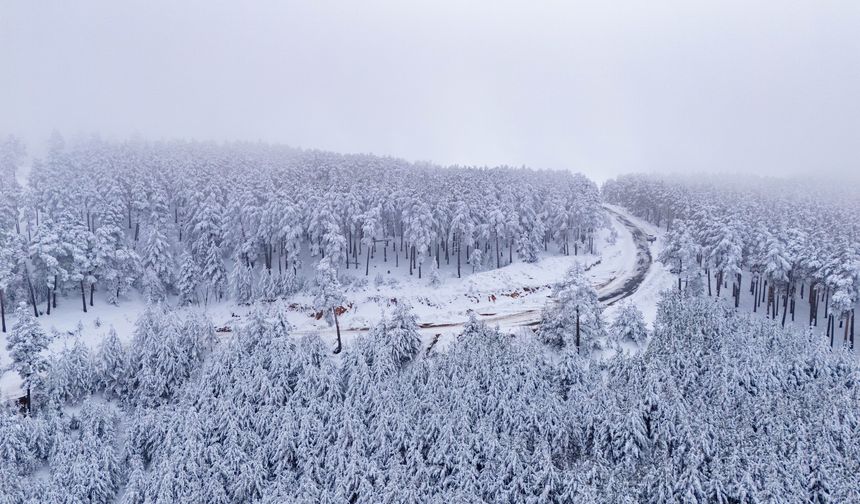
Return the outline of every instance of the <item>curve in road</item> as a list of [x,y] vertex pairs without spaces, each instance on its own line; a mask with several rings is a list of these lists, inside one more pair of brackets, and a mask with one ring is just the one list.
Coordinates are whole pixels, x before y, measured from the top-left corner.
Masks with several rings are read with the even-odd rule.
[[[636,258],[634,264],[622,275],[598,287],[598,299],[606,306],[610,306],[631,295],[639,288],[650,269],[653,262],[647,233],[624,215],[608,207],[603,207],[611,216],[629,230],[633,238],[636,249]],[[533,327],[539,324],[541,313],[539,309],[526,309],[518,312],[480,317],[481,322],[508,328],[525,327]],[[464,322],[425,322],[419,325],[419,331],[425,334],[433,335],[442,330],[447,331],[464,326]],[[342,329],[341,334],[357,334],[367,332],[369,328]],[[299,331],[299,333],[319,333],[324,332],[334,334],[334,328],[324,331]]]

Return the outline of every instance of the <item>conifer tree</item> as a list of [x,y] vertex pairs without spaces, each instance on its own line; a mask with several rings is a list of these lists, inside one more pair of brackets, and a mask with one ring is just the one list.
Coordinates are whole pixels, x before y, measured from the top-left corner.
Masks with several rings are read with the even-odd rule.
[[338,312],[345,299],[343,295],[340,283],[337,276],[337,270],[332,264],[332,256],[330,255],[320,260],[316,268],[316,295],[314,299],[314,308],[319,311],[322,312],[329,324],[334,324],[336,329],[337,345],[334,353],[341,353],[342,347],[340,329],[338,318]]
[[50,338],[42,329],[38,322],[29,311],[24,303],[20,303],[15,313],[16,320],[7,338],[7,350],[12,361],[11,368],[19,374],[27,391],[27,408],[29,412],[32,408],[32,398],[31,391],[32,387],[39,383],[39,378],[48,368],[48,361],[44,354],[50,342]]

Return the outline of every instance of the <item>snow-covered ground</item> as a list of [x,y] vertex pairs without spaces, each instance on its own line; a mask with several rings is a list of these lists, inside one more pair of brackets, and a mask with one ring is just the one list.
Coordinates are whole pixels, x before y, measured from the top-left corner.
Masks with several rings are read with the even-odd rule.
[[[677,278],[655,259],[662,248],[664,231],[632,215],[622,207],[606,205],[612,228],[601,230],[596,240],[597,255],[564,256],[549,252],[536,263],[515,262],[501,268],[471,273],[471,266],[463,264],[462,278],[456,278],[456,267],[444,264],[441,270],[442,284],[437,287],[431,286],[426,270],[423,279],[409,274],[403,260],[398,269],[391,258],[388,263],[372,262],[369,276],[365,276],[363,268],[342,271],[354,282],[347,289],[346,296],[348,309],[340,318],[342,338],[346,344],[358,334],[365,332],[397,303],[407,302],[411,304],[420,324],[425,347],[444,348],[454,335],[458,334],[472,311],[480,319],[505,331],[516,333],[536,323],[545,304],[550,301],[551,287],[576,261],[582,263],[604,302],[607,322],[613,320],[622,300],[632,302],[642,311],[648,324],[653,324],[659,292],[675,288]],[[64,299],[50,316],[43,316],[38,319],[46,330],[57,335],[50,350],[57,351],[79,339],[94,350],[112,326],[123,340],[130,340],[138,314],[145,309],[145,302],[138,294],[132,294],[117,306],[101,303],[83,314],[76,298]],[[336,331],[323,320],[317,319],[312,308],[313,295],[302,293],[280,303],[296,333],[317,333],[333,346]],[[223,337],[227,337],[231,328],[247,314],[251,307],[237,305],[228,300],[193,309],[203,310],[213,321]],[[0,379],[0,397],[8,398],[20,393],[20,380],[14,372],[6,372]],[[643,267],[644,257],[631,230],[655,237],[655,241],[646,244],[651,259],[640,278],[637,274]],[[794,324],[805,326],[808,320],[808,303],[798,299]],[[740,307],[740,311],[752,311],[752,299],[747,286],[750,276],[746,273]],[[0,334],[0,367],[9,365],[4,334]],[[730,289],[723,289],[721,297],[725,302],[731,302]],[[373,279],[379,273],[384,278],[382,284],[376,285]],[[823,311],[817,331],[824,333]],[[11,326],[15,318],[11,314],[6,321]]]
[[[397,269],[392,259],[388,263],[372,262],[369,276],[365,277],[363,268],[346,270],[342,273],[357,280],[346,292],[348,310],[340,317],[341,333],[346,344],[357,334],[366,331],[397,303],[410,302],[419,321],[426,348],[433,342],[435,348],[443,348],[452,335],[458,334],[471,311],[488,323],[513,332],[538,320],[542,308],[550,299],[551,286],[576,262],[581,262],[600,294],[613,294],[635,273],[637,265],[637,247],[629,228],[610,212],[612,227],[599,232],[595,245],[596,255],[584,254],[564,256],[549,252],[536,263],[515,262],[501,268],[471,273],[471,266],[463,264],[462,278],[457,279],[455,266],[443,264],[440,287],[431,287],[427,270],[419,280],[416,273],[410,276],[404,260]],[[57,351],[79,339],[92,348],[96,348],[112,326],[125,341],[130,340],[138,314],[145,308],[145,301],[135,293],[116,306],[100,303],[84,314],[75,298],[64,299],[50,316],[38,317],[45,330],[57,334],[50,350]],[[281,302],[288,312],[288,319],[298,333],[318,333],[333,344],[336,332],[325,321],[316,319],[312,307],[312,295],[303,293]],[[652,320],[657,291],[673,283],[663,267],[654,262],[641,287],[652,297],[634,294],[634,299],[643,304],[643,310]],[[234,304],[230,300],[201,307],[220,329],[229,329],[252,308]],[[20,392],[20,379],[11,371],[0,377],[0,395],[7,398]],[[6,367],[9,363],[5,348],[5,335],[0,334],[0,366]],[[650,233],[652,229],[618,208],[613,209]],[[379,272],[385,281],[379,287],[373,281]],[[607,314],[611,318],[617,305],[607,307]],[[656,257],[657,249],[652,249],[652,257]],[[6,322],[13,323],[14,315]]]

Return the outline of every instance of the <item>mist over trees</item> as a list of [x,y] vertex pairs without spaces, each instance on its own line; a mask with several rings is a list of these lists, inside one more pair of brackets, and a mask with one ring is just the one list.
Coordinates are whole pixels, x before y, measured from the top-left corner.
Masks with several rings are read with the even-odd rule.
[[19,186],[14,172],[24,152],[22,145],[11,137],[0,148],[4,197],[0,211],[0,298],[5,304],[28,301],[35,316],[46,314],[74,293],[85,312],[99,302],[118,304],[131,289],[138,289],[148,300],[161,301],[175,294],[181,304],[207,303],[230,297],[241,303],[287,296],[316,275],[304,262],[325,259],[335,272],[353,269],[369,277],[371,264],[405,269],[420,278],[444,264],[461,276],[464,264],[474,269],[497,268],[517,260],[536,262],[542,250],[574,255],[584,251],[594,252],[594,233],[605,224],[598,187],[582,175],[511,168],[440,167],[369,155],[345,155],[262,144],[107,142],[95,140],[67,145],[59,135],[54,135],[46,158],[34,160],[25,187]]
[[[857,502],[860,467],[860,368],[852,348],[854,313],[860,290],[858,201],[845,191],[758,179],[738,181],[631,175],[598,186],[579,174],[508,168],[438,167],[367,155],[344,155],[261,144],[65,142],[55,135],[46,158],[36,161],[23,188],[15,176],[25,150],[18,141],[6,140],[0,154],[0,298],[11,369],[23,377],[27,401],[0,406],[0,503],[493,502],[573,503],[584,502]],[[397,301],[361,334],[341,339],[345,270],[363,279],[380,263],[439,286],[443,267],[451,277],[557,254],[594,253],[596,232],[606,225],[603,201],[619,205],[662,228],[660,260],[679,280],[658,297],[653,326],[628,299],[608,322],[596,289],[580,263],[558,276],[534,332],[505,333],[471,317],[441,350],[423,338],[416,313],[404,298]],[[82,324],[54,352],[40,322],[62,302],[88,312],[108,303],[123,304],[134,290],[148,300],[128,336],[107,328],[99,344],[89,348]],[[321,336],[293,331],[283,299],[303,290],[313,298],[313,309],[335,327],[336,349]],[[217,330],[197,306],[224,300],[249,307],[226,329]],[[799,300],[809,305],[809,319],[791,326]],[[821,315],[828,339],[813,330]]]
[[667,230],[661,260],[679,277],[678,289],[684,286],[719,296],[724,285],[730,287],[735,307],[739,306],[743,291],[752,299],[750,310],[762,312],[783,324],[794,319],[799,303],[807,304],[809,326],[823,325],[832,346],[838,337],[852,349],[855,341],[854,320],[860,293],[860,202],[853,187],[839,187],[810,180],[782,180],[741,177],[627,175],[607,182],[602,189],[604,198]]

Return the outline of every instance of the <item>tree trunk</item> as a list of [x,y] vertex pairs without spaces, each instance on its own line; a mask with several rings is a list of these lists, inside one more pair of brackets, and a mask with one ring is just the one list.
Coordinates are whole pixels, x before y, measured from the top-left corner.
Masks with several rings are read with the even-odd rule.
[[576,341],[577,353],[579,353],[580,347],[580,314],[579,307],[577,307],[576,310]]
[[339,354],[341,352],[342,348],[341,336],[339,327],[339,323],[337,313],[337,309],[333,307],[332,312],[336,328],[337,346],[334,352],[335,354]]
[[724,274],[722,270],[717,271],[716,282],[716,294],[718,298],[720,297],[722,285],[723,283],[723,276]]
[[757,277],[754,281],[754,286],[752,294],[753,294],[753,313],[757,313],[758,298],[759,280]]
[[34,290],[29,274],[28,270],[25,266],[25,274],[26,278],[31,302],[31,306],[33,307],[35,317],[38,317],[39,315],[35,298],[35,294]]
[[0,322],[2,326],[2,333],[6,333],[7,329],[6,328],[5,313],[5,309],[4,290],[0,288]]
[[711,280],[710,269],[708,269],[710,268],[706,269],[708,284],[708,296],[712,296]]
[[93,302],[95,287],[95,283],[91,283],[93,284],[90,284],[90,298],[89,303],[91,308],[93,306]]
[[84,280],[80,280],[80,286],[82,301],[83,313],[87,313],[86,295],[85,294]]
[[459,238],[459,236],[456,241],[457,257],[457,270],[458,278],[461,278],[461,242]]
[[369,249],[366,254],[366,276],[369,276],[369,270],[370,254],[371,256]]
[[789,291],[790,287],[786,287],[786,291],[784,296],[783,309],[782,315],[781,326],[784,327],[785,325],[786,320],[786,316],[788,309],[788,305]]
[[32,405],[31,392],[31,388],[28,384],[27,391],[27,413],[28,415],[31,413]]
[[773,286],[771,286],[771,292],[772,314],[772,319],[775,320],[779,313],[779,299],[778,301],[779,294],[778,290]]
[[739,302],[740,294],[742,287],[742,274],[738,272],[737,277],[737,285],[735,295],[735,308],[738,309],[739,307]]
[[854,327],[855,315],[855,311],[853,308],[851,311],[851,319],[850,340],[850,349],[853,350],[854,348]]

